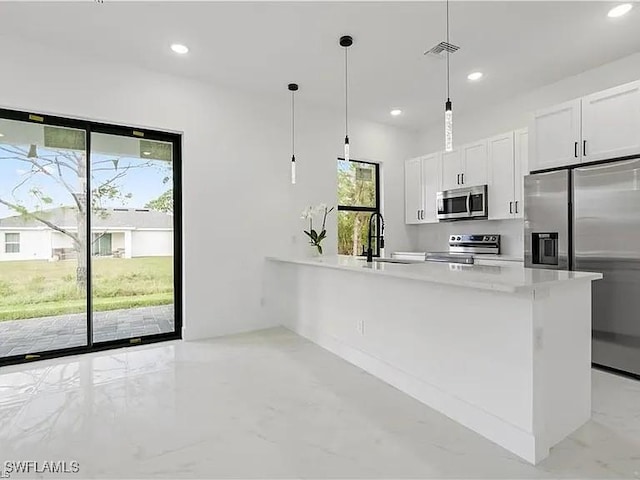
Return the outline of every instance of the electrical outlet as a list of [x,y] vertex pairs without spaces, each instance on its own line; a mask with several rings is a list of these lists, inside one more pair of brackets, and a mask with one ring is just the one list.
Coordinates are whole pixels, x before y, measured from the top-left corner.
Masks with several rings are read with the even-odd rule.
[[357,323],[357,328],[360,335],[365,335],[365,321],[364,319],[360,319]]

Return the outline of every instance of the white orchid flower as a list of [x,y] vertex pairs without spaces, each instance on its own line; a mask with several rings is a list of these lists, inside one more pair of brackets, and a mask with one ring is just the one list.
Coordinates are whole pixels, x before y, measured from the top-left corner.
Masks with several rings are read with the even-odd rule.
[[300,218],[303,220],[307,220],[313,217],[314,211],[313,207],[309,206],[311,207],[306,208],[302,211],[301,216]]
[[322,203],[318,205],[315,210],[317,214],[324,214],[327,208],[327,205],[324,203]]

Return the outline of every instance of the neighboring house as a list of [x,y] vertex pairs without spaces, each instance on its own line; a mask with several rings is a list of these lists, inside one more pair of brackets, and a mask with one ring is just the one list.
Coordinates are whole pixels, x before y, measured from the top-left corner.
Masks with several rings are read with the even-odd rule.
[[[144,209],[113,208],[94,212],[92,216],[92,251],[94,256],[113,256],[127,258],[153,256],[169,256],[173,254],[173,215]],[[53,260],[75,258],[76,254],[72,238],[49,227],[32,217],[19,215],[0,219],[0,261],[17,260]],[[71,207],[60,207],[37,213],[44,219],[65,230],[73,233],[77,232],[77,210]]]

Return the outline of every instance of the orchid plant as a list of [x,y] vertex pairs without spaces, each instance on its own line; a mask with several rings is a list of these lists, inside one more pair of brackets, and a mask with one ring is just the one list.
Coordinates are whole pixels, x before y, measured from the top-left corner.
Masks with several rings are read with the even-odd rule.
[[[309,207],[304,210],[301,215],[301,219],[309,221],[309,230],[304,230],[304,233],[309,237],[311,245],[317,248],[319,254],[323,253],[321,242],[326,238],[326,223],[327,215],[333,211],[335,207],[328,208],[327,204],[321,204],[316,207]],[[322,227],[319,233],[313,227],[313,220],[316,215],[322,215]]]

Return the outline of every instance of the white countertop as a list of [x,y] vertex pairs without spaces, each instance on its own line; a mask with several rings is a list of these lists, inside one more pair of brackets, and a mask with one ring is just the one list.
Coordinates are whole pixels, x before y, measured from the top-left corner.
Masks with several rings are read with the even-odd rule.
[[296,258],[266,257],[271,261],[288,263],[398,278],[417,280],[428,282],[511,293],[527,292],[540,287],[548,287],[571,281],[591,281],[601,279],[603,274],[596,273],[524,268],[521,263],[513,262],[513,266],[467,265],[432,262],[425,262],[406,264],[380,263],[367,264],[363,258],[337,255],[328,255],[315,258]]
[[524,262],[524,258],[518,256],[498,254],[472,254],[474,258],[485,260],[511,261],[516,262]]

